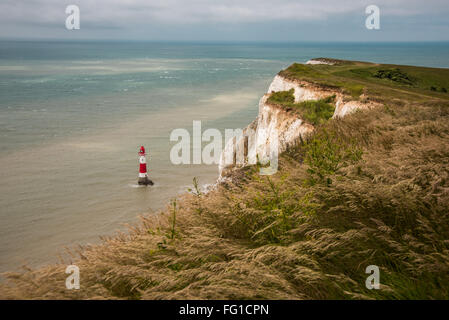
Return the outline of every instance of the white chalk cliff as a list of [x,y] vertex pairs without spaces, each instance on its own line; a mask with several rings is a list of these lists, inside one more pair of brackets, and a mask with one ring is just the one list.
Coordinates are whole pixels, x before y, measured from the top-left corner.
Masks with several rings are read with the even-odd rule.
[[221,155],[219,163],[219,167],[220,179],[224,176],[228,170],[250,164],[255,164],[258,160],[262,163],[266,162],[270,157],[270,145],[278,148],[279,154],[286,150],[288,146],[293,144],[299,138],[304,138],[314,130],[313,126],[305,122],[292,112],[287,111],[281,108],[267,104],[267,100],[272,92],[294,90],[295,103],[307,100],[319,100],[330,96],[334,96],[335,110],[333,117],[342,117],[358,109],[372,108],[375,104],[371,102],[364,102],[352,99],[343,93],[338,89],[320,87],[308,82],[287,79],[279,75],[276,75],[269,87],[268,92],[259,100],[259,112],[257,118],[243,130],[243,134],[228,141]]

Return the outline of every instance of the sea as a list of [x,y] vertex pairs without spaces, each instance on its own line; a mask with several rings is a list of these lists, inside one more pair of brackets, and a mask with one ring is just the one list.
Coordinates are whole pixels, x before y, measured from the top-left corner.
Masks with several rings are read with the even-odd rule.
[[[194,176],[202,186],[212,185],[218,177],[218,165],[194,164],[172,164],[169,153],[177,141],[169,141],[172,130],[183,128],[191,132],[193,120],[201,120],[202,131],[213,127],[224,133],[225,129],[243,128],[257,117],[259,99],[266,91],[275,74],[294,62],[303,62],[316,57],[329,57],[342,59],[449,68],[449,43],[241,43],[197,42],[13,41],[0,41],[0,271],[18,271],[24,266],[37,267],[63,259],[68,249],[100,242],[100,237],[113,235],[137,223],[139,215],[157,214],[172,199],[191,188]],[[147,148],[149,175],[156,185],[149,187],[137,186],[138,164],[138,150],[141,145]]]

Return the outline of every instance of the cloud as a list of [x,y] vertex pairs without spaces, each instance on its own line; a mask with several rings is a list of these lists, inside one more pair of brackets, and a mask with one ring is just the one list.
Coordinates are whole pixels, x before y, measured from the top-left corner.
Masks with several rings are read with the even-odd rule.
[[7,21],[15,21],[19,23],[25,23],[35,21],[54,23],[60,21],[64,14],[65,7],[70,4],[75,4],[79,6],[85,21],[102,23],[107,22],[115,24],[159,22],[160,23],[180,23],[229,22],[249,22],[283,20],[310,20],[325,19],[331,16],[358,11],[363,13],[363,8],[370,4],[375,4],[382,8],[382,13],[394,15],[411,15],[427,13],[441,13],[441,9],[448,13],[447,0],[420,1],[414,0],[379,0],[375,1],[345,0],[336,1],[332,0],[245,0],[143,0],[75,0],[71,1],[49,0],[2,0],[0,7],[0,23]]
[[48,32],[57,26],[63,27],[66,18],[65,9],[68,4],[76,4],[80,8],[82,25],[94,29],[113,29],[134,30],[145,28],[162,28],[166,26],[175,27],[202,25],[214,28],[214,25],[252,24],[286,22],[292,22],[303,23],[328,20],[348,15],[355,15],[363,18],[365,7],[371,3],[381,7],[381,16],[404,17],[431,15],[447,16],[449,12],[449,6],[446,0],[432,0],[428,1],[414,0],[268,0],[138,0],[22,0],[2,0],[0,4],[0,26],[4,31],[0,31],[0,35],[5,34],[5,30],[10,34],[25,32],[32,27],[40,26]]

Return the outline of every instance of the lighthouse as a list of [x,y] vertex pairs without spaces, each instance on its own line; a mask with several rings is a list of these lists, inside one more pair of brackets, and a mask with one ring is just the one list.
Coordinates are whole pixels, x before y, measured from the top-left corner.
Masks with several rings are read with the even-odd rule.
[[153,181],[148,178],[146,162],[146,158],[145,155],[146,155],[144,146],[141,146],[138,155],[139,153],[139,161],[140,165],[139,167],[138,184],[141,185],[153,185]]

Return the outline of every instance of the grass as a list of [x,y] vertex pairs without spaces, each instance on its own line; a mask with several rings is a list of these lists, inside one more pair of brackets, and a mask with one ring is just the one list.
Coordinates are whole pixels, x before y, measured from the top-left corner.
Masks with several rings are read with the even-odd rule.
[[[158,214],[142,217],[142,222],[127,233],[104,239],[101,244],[80,248],[70,261],[6,275],[9,282],[0,286],[0,298],[91,299],[384,299],[449,299],[449,102],[441,92],[428,91],[427,99],[421,99],[415,86],[411,91],[393,93],[396,97],[382,107],[361,111],[345,117],[321,122],[316,127],[314,135],[290,148],[280,157],[278,173],[269,177],[258,175],[258,167],[245,167],[233,172],[232,179],[209,193],[200,193],[196,179],[194,190],[180,198]],[[70,262],[80,267],[81,290],[65,290],[65,268]],[[380,267],[381,290],[367,290],[365,269],[369,264]],[[410,86],[385,79],[374,78],[366,93],[383,89],[381,83],[389,83],[386,90]],[[417,72],[406,72],[418,83],[429,83],[433,80],[418,79]],[[291,101],[290,94],[281,93],[276,99]],[[434,80],[440,86],[444,84],[443,80]],[[335,67],[345,68],[349,65],[342,64]]]
[[353,99],[360,97],[363,92],[373,99],[383,103],[387,102],[392,99],[408,99],[409,94],[413,94],[415,98],[423,102],[430,97],[435,97],[448,99],[449,79],[449,69],[442,69],[410,66],[368,63],[369,62],[358,62],[330,59],[336,61],[336,65],[304,65],[295,63],[278,74],[289,79],[309,82],[321,86],[326,87],[337,88],[350,95]]
[[294,89],[287,91],[281,91],[272,93],[267,100],[268,104],[276,105],[281,107],[287,111],[294,112],[298,114],[300,118],[310,123],[315,125],[320,124],[331,118],[333,115],[335,108],[331,103],[332,103],[335,97],[330,97],[325,99],[317,100],[310,100],[297,103],[294,102]]

